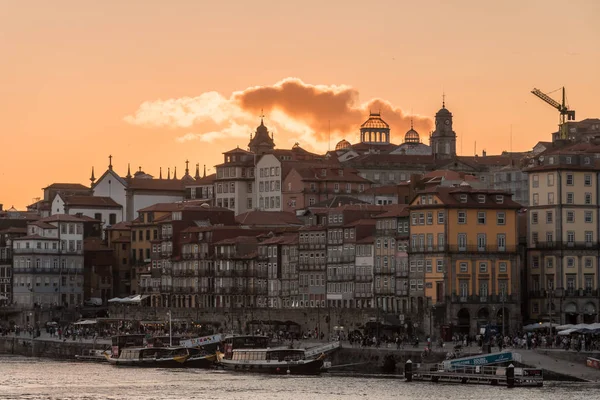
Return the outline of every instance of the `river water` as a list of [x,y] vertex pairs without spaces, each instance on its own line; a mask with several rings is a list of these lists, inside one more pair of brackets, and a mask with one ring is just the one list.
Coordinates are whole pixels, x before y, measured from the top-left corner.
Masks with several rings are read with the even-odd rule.
[[326,374],[316,377],[306,377],[255,375],[219,371],[120,368],[105,364],[66,362],[7,356],[0,356],[0,399],[21,400],[184,400],[192,399],[231,400],[239,399],[260,400],[285,399],[301,400],[358,399],[397,400],[412,399],[434,400],[438,399],[511,400],[523,399],[532,400],[568,399],[573,400],[589,400],[600,397],[600,384],[546,382],[543,388],[514,388],[468,385],[436,384],[421,382],[406,383],[399,379],[388,378],[384,379],[340,376]]

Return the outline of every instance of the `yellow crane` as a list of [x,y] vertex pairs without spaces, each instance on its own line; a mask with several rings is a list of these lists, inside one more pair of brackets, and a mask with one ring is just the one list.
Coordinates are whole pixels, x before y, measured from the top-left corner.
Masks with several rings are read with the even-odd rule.
[[570,110],[566,104],[566,98],[565,89],[566,88],[562,87],[562,104],[552,98],[547,94],[536,88],[535,88],[530,92],[539,98],[559,111],[560,115],[560,119],[559,130],[561,139],[568,139],[568,134],[566,122],[567,121],[575,120],[575,110]]

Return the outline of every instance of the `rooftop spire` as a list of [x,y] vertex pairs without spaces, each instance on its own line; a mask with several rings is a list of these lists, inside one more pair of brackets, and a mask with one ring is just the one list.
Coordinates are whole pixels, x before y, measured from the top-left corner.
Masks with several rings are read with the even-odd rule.
[[174,172],[173,179],[177,180],[177,178],[176,165],[174,168]]
[[113,169],[112,162],[112,157],[114,156],[110,155],[109,156],[109,164],[108,169],[111,170]]
[[162,176],[162,167],[160,167],[159,170],[159,179],[163,179]]
[[206,166],[204,163],[204,172],[203,177],[206,177]]
[[189,160],[187,159],[186,158],[185,165],[186,163],[185,176],[189,175]]
[[445,108],[445,92],[443,92],[443,97],[442,95],[443,99],[443,104],[442,108],[446,109]]
[[91,175],[90,180],[92,185],[93,185],[96,179],[94,175],[94,168],[92,165]]
[[411,121],[410,119],[411,125],[411,131],[413,128],[413,118],[411,115]]
[[199,164],[198,162],[196,165],[196,170],[195,177],[193,177],[197,180],[200,179]]
[[261,125],[264,125],[263,121],[264,117],[264,113],[262,107],[261,109],[261,116],[260,114],[261,121]]
[[171,178],[170,171],[170,167],[168,167],[168,172],[167,179],[170,180]]
[[130,165],[128,162],[128,169],[127,173],[126,178],[130,178],[132,177],[130,171]]

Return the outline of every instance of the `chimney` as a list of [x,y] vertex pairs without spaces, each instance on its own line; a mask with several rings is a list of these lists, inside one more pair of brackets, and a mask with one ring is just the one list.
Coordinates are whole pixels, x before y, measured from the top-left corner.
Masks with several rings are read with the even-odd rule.
[[485,157],[486,155],[486,150],[483,150],[482,152],[482,156]]
[[3,211],[3,204],[0,204],[0,211]]

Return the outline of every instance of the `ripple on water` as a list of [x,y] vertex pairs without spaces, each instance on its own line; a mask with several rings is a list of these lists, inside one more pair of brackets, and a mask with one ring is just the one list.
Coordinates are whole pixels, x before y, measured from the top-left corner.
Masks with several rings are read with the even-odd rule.
[[555,399],[588,400],[595,398],[600,388],[598,384],[547,383],[543,388],[518,388],[511,390],[501,387],[420,383],[405,383],[398,379],[375,379],[324,375],[319,377],[303,377],[236,374],[224,371],[117,368],[106,364],[78,363],[0,356],[0,400],[186,400],[190,399],[233,400],[288,400],[337,399],[352,400],[356,399],[403,400],[463,399],[468,400],[551,400]]

